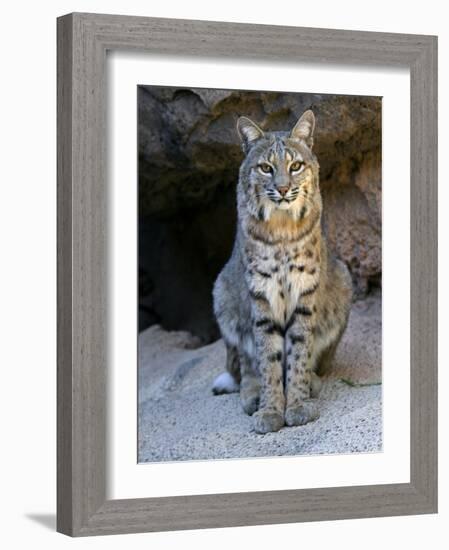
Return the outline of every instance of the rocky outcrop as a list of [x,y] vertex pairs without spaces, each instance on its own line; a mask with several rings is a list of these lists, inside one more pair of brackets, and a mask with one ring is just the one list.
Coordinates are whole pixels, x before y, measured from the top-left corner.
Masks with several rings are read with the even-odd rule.
[[319,159],[324,207],[324,220],[331,246],[350,268],[358,296],[366,293],[372,284],[379,285],[381,274],[381,98],[369,97],[174,88],[140,86],[138,92],[139,124],[139,171],[141,326],[160,321],[167,328],[192,330],[208,340],[216,336],[210,306],[210,293],[212,282],[229,255],[234,237],[235,219],[235,188],[242,155],[235,127],[238,115],[247,115],[269,131],[291,128],[305,109],[312,108],[316,116],[315,151]]

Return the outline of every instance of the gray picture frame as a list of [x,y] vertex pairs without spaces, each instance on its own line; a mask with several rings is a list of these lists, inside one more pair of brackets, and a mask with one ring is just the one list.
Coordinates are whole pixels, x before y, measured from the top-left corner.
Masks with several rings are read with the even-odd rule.
[[[367,32],[75,13],[60,17],[57,22],[58,38],[58,328],[57,531],[73,536],[204,528],[432,513],[437,512],[437,37],[429,36]],[[107,334],[107,251],[108,239],[106,151],[106,54],[107,50],[131,50],[150,53],[236,59],[240,57],[269,60],[408,67],[411,75],[411,297],[411,396],[410,483],[395,484],[116,500],[106,499],[106,390],[108,357]]]

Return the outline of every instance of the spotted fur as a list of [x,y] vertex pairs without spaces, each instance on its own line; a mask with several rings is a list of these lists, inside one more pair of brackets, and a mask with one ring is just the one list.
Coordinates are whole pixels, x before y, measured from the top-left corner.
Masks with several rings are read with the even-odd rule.
[[253,416],[255,432],[264,433],[278,430],[285,425],[301,425],[317,419],[319,412],[315,398],[321,385],[316,373],[322,371],[330,362],[346,326],[352,297],[351,278],[345,265],[330,256],[321,227],[322,203],[319,185],[319,164],[312,150],[315,119],[312,111],[306,111],[291,132],[264,132],[253,122],[244,116],[239,119],[237,127],[246,156],[241,166],[237,191],[238,221],[235,243],[231,257],[219,275],[214,286],[214,312],[227,348],[227,371],[240,386],[240,394],[244,411]]

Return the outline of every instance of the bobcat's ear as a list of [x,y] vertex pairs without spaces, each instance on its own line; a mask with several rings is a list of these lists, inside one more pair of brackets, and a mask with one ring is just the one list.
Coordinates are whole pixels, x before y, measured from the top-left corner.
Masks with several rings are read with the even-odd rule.
[[311,110],[307,110],[300,118],[292,130],[290,135],[294,139],[304,140],[308,147],[311,149],[313,145],[313,134],[315,126],[315,116]]
[[243,152],[247,153],[253,144],[262,137],[264,136],[263,131],[253,122],[247,117],[241,116],[237,122],[237,127],[238,133],[242,143]]

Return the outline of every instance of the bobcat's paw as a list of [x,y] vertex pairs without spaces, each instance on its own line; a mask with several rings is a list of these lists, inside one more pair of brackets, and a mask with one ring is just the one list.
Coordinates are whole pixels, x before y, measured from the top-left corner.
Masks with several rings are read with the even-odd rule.
[[270,432],[275,432],[284,426],[284,419],[282,414],[275,409],[271,408],[266,408],[259,410],[253,414],[253,419],[255,431],[260,434],[264,434]]
[[243,409],[247,414],[251,416],[258,410],[260,402],[260,385],[258,381],[255,377],[249,376],[244,376],[241,381],[240,394],[241,401]]
[[258,393],[255,393],[251,395],[241,395],[241,401],[244,412],[250,416],[251,416],[258,410],[259,406],[260,399]]
[[285,421],[288,426],[298,426],[306,424],[315,420],[320,416],[318,407],[314,402],[306,401],[298,405],[295,405],[286,409],[285,417]]

